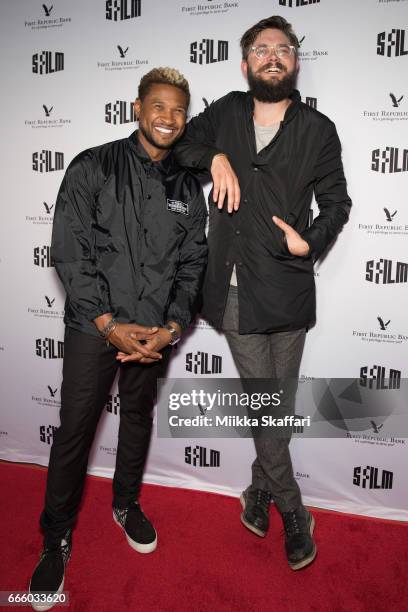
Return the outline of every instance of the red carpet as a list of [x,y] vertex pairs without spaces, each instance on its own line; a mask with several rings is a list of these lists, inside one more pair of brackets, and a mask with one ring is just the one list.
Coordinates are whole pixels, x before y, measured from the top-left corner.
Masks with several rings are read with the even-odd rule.
[[[315,535],[319,551],[316,561],[303,571],[293,572],[288,566],[284,556],[280,517],[272,510],[272,526],[264,541],[248,532],[239,521],[240,505],[237,499],[199,492],[145,485],[142,497],[143,509],[157,527],[159,542],[157,551],[149,555],[140,555],[128,546],[123,533],[113,522],[111,511],[111,484],[109,480],[89,478],[82,510],[74,533],[72,558],[68,566],[65,588],[70,597],[69,610],[91,612],[136,610],[157,611],[239,611],[243,610],[287,612],[380,612],[407,609],[408,596],[407,577],[408,562],[407,529],[403,524],[358,518],[340,514],[315,511],[316,523]],[[2,495],[2,516],[0,531],[0,590],[26,590],[32,570],[38,559],[42,540],[38,527],[38,516],[42,507],[46,473],[42,470],[0,462],[0,479]]]

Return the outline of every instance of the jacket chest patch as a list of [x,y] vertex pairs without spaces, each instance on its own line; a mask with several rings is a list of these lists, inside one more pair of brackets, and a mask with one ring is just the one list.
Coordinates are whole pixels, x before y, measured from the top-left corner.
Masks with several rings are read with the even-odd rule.
[[167,210],[168,210],[172,212],[180,214],[187,215],[189,214],[189,206],[188,204],[181,201],[175,200],[174,200],[167,198]]

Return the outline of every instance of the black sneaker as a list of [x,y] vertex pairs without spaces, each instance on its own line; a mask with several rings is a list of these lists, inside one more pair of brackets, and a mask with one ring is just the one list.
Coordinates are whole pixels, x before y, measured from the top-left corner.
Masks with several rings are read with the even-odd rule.
[[271,494],[267,491],[253,488],[250,486],[244,491],[243,491],[240,497],[241,504],[244,510],[241,514],[241,521],[247,528],[260,537],[265,537],[269,527],[269,510],[271,499]]
[[285,536],[285,546],[288,563],[293,570],[298,570],[310,564],[316,556],[317,552],[317,548],[312,536],[315,524],[312,514],[305,507],[301,506],[294,511],[282,513]]
[[[50,544],[45,541],[44,548],[41,554],[40,560],[34,571],[29,586],[29,592],[32,593],[38,592],[59,593],[63,592],[64,582],[65,567],[71,555],[72,541],[72,530],[68,529],[64,536],[59,542]],[[45,611],[50,609],[56,604],[47,602],[32,602],[31,604],[35,611]]]
[[153,526],[142,511],[139,502],[133,502],[125,509],[113,508],[113,517],[116,523],[124,529],[128,543],[132,548],[141,553],[151,553],[157,548],[157,534]]

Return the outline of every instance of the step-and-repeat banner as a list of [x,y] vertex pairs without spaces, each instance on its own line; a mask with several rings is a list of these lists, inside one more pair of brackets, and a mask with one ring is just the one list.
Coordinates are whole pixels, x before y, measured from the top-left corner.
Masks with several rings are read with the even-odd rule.
[[[56,195],[65,170],[73,156],[85,148],[127,136],[135,128],[132,106],[142,74],[157,66],[175,66],[188,78],[192,92],[191,116],[228,91],[247,88],[240,71],[239,39],[243,32],[261,18],[278,13],[292,22],[301,42],[299,87],[303,100],[335,121],[343,147],[343,159],[353,206],[350,220],[329,253],[316,265],[317,325],[308,332],[300,380],[343,378],[371,381],[401,380],[407,376],[408,162],[408,0],[206,0],[55,0],[42,4],[39,0],[1,1],[2,132],[1,163],[2,212],[0,258],[2,296],[0,326],[1,394],[0,459],[47,465],[52,436],[59,423],[64,295],[50,259],[50,239]],[[335,510],[407,520],[407,444],[405,438],[388,425],[387,414],[380,411],[356,431],[341,430],[336,438],[312,439],[298,435],[291,444],[295,472],[306,503]],[[237,495],[249,480],[254,451],[252,439],[177,439],[153,437],[145,481]],[[169,375],[174,378],[232,378],[238,376],[225,339],[200,318],[174,353]],[[94,475],[112,476],[115,459],[120,403],[115,386],[98,429],[88,471]],[[380,389],[389,406],[397,385],[373,384],[371,393]],[[361,406],[356,393],[352,399],[357,417]]]

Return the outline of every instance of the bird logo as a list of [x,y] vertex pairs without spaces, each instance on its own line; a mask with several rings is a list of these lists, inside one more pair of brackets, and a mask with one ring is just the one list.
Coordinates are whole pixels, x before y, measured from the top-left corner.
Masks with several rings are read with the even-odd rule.
[[207,408],[202,406],[201,404],[198,404],[198,407],[200,412],[202,416],[204,416],[207,410]]
[[123,48],[119,45],[117,45],[118,51],[119,49],[120,56],[121,58],[125,58],[126,55],[129,48],[128,46],[124,51]]
[[393,107],[398,108],[400,104],[400,103],[404,97],[403,95],[397,100],[395,95],[392,93],[388,94],[390,95],[392,102]]
[[43,103],[43,107],[46,117],[49,117],[51,112],[53,109],[53,107],[52,107],[48,109]]
[[45,296],[46,302],[47,302],[47,306],[50,308],[52,307],[55,301],[55,298],[52,299],[52,300],[47,296]]
[[397,210],[392,213],[392,215],[388,209],[384,207],[383,209],[386,215],[386,219],[388,222],[392,222],[393,218],[396,214],[398,212]]
[[373,429],[373,432],[377,434],[378,434],[380,430],[383,426],[383,424],[378,425],[377,427],[376,423],[372,420],[371,419],[370,423]]
[[305,38],[305,36],[303,36],[299,41],[298,39],[299,45],[299,47],[301,47],[303,42]]
[[53,5],[52,5],[49,7],[48,7],[44,4],[42,4],[42,8],[44,9],[45,15],[46,17],[50,17],[53,7]]
[[382,318],[378,316],[377,319],[379,323],[381,331],[386,331],[387,328],[390,322],[390,320],[388,320],[385,324]]
[[52,398],[54,398],[56,393],[58,389],[59,388],[55,388],[54,391],[50,385],[48,385],[48,389],[50,394]]
[[207,108],[210,106],[210,105],[214,100],[210,103],[209,103],[205,97],[202,98],[202,99],[204,103],[206,109]]
[[43,202],[44,208],[45,206],[46,212],[47,214],[51,214],[51,212],[54,206],[54,204],[49,206],[46,202]]

